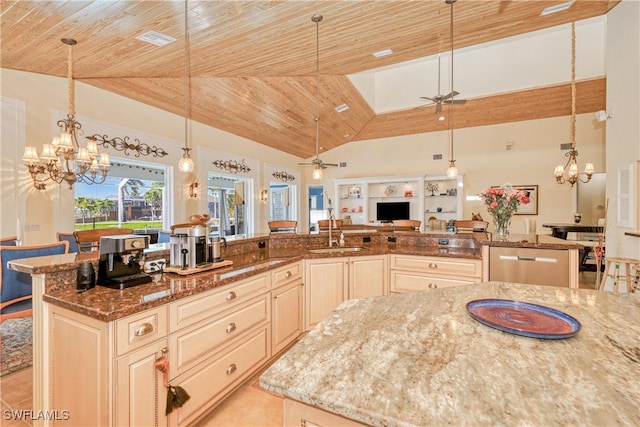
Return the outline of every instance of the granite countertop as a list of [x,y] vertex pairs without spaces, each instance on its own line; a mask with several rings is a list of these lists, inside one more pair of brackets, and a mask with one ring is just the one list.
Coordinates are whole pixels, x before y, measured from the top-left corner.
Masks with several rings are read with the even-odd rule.
[[[287,397],[363,423],[377,426],[480,425],[639,425],[640,378],[640,296],[635,294],[613,294],[608,292],[494,282],[347,301],[298,342],[261,376],[260,384],[263,388]],[[541,304],[566,312],[581,321],[582,329],[576,336],[567,339],[547,340],[517,336],[488,327],[471,318],[466,310],[467,301],[483,298],[501,298]]]
[[[173,273],[165,273],[157,277],[155,282],[121,290],[116,290],[99,286],[82,293],[76,292],[76,270],[81,263],[90,262],[97,266],[97,253],[66,254],[10,261],[10,268],[30,274],[47,274],[47,282],[43,300],[103,321],[110,321],[204,291],[233,283],[239,280],[273,269],[284,263],[307,259],[393,254],[481,259],[481,245],[492,244],[523,247],[554,247],[564,249],[577,246],[563,244],[563,240],[545,236],[528,236],[531,241],[524,242],[520,236],[511,242],[491,242],[484,233],[476,233],[472,236],[457,236],[453,234],[428,235],[412,232],[397,232],[398,244],[378,239],[373,243],[352,244],[370,233],[349,236],[349,246],[358,246],[364,249],[357,252],[312,253],[307,250],[325,244],[324,237],[292,234],[256,235],[234,241],[252,248],[269,239],[289,241],[293,246],[287,246],[236,253],[225,258],[233,261],[233,265],[200,273],[184,276]],[[169,260],[169,244],[153,244],[145,253],[153,259],[163,257]],[[447,244],[438,244],[443,238]]]

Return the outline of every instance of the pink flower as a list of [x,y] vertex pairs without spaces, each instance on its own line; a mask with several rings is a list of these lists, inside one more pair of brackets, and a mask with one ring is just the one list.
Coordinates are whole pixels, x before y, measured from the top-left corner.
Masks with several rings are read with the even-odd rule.
[[494,209],[498,207],[498,203],[495,201],[494,201],[488,206],[492,209]]

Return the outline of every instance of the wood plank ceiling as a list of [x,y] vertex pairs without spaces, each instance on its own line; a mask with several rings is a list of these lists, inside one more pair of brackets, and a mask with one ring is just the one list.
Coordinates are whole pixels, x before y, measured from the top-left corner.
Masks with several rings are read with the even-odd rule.
[[[189,118],[305,159],[315,155],[316,68],[316,27],[310,17],[318,12],[325,17],[320,26],[320,143],[325,151],[351,141],[447,129],[445,123],[427,120],[425,109],[413,109],[376,115],[350,81],[348,75],[436,54],[449,49],[449,6],[442,0],[405,1],[401,0],[303,1],[299,0],[225,1],[188,1],[190,106]],[[66,36],[79,41],[74,48],[74,77],[80,81],[182,116],[185,110],[185,30],[184,1],[30,1],[2,0],[1,31],[2,67],[64,77],[67,72],[67,47],[59,41]],[[460,0],[455,5],[454,41],[457,49],[605,14],[620,0],[576,0],[569,10],[542,17],[541,10],[560,1]],[[570,114],[570,92],[568,84],[473,99],[456,108],[456,128],[495,123],[497,115],[502,122]],[[605,108],[604,77],[578,84],[577,97],[578,113]],[[177,39],[162,48],[135,39],[146,31],[156,31]],[[394,55],[374,59],[372,52],[391,47]],[[347,101],[350,109],[338,114],[333,108]],[[505,114],[500,115],[486,107],[500,105]],[[555,100],[541,105],[540,98]]]

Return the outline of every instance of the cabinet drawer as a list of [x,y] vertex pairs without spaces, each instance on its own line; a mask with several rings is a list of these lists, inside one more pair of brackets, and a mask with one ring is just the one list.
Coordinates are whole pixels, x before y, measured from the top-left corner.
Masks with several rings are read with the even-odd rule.
[[403,292],[420,291],[430,289],[442,288],[461,285],[468,285],[480,282],[481,278],[476,278],[449,276],[445,277],[434,275],[427,275],[411,272],[391,270],[390,281],[390,286],[391,292]]
[[179,375],[186,370],[203,359],[210,356],[250,330],[270,321],[270,305],[269,293],[257,299],[236,308],[231,312],[216,320],[208,320],[171,335],[169,341],[171,367],[175,368],[174,375]]
[[192,397],[181,407],[176,409],[169,417],[169,425],[181,426],[191,424],[199,416],[224,397],[233,387],[253,373],[270,358],[268,347],[270,339],[269,328],[265,326],[245,338],[227,352],[219,357],[209,360],[190,371],[185,376],[177,378],[172,384],[182,386]]
[[400,269],[410,271],[425,272],[431,274],[441,274],[448,275],[453,274],[458,276],[477,277],[481,277],[481,260],[455,258],[437,257],[428,257],[397,255],[391,255],[391,269]]
[[148,310],[117,320],[115,324],[116,332],[116,354],[120,356],[130,351],[141,347],[156,340],[164,337],[168,334],[167,319],[167,311],[166,306],[163,306]]
[[282,285],[290,282],[294,280],[299,280],[302,276],[302,262],[297,262],[295,263],[289,264],[278,268],[271,271],[271,276],[272,288],[276,289],[275,288]]
[[270,276],[267,272],[259,275],[243,280],[231,285],[183,299],[171,303],[169,308],[170,324],[169,328],[171,333],[183,328],[191,325],[201,320],[209,318],[229,308],[237,306],[255,296],[268,292],[270,289]]

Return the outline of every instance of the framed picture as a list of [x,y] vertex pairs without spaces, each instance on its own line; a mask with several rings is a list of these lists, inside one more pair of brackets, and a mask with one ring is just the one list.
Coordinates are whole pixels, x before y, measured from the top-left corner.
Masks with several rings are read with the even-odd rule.
[[523,185],[521,186],[514,186],[514,188],[518,190],[527,192],[530,199],[530,202],[527,204],[521,204],[518,210],[515,215],[538,215],[538,185]]
[[349,187],[348,188],[348,192],[347,196],[350,198],[360,198],[361,196],[361,187],[357,186],[351,186]]

